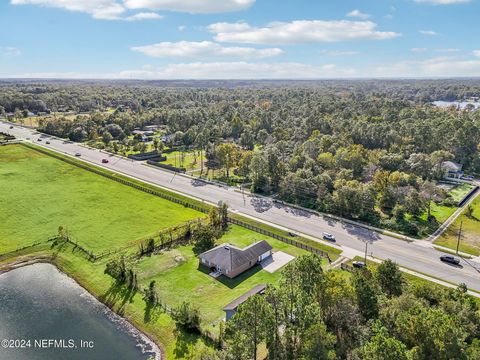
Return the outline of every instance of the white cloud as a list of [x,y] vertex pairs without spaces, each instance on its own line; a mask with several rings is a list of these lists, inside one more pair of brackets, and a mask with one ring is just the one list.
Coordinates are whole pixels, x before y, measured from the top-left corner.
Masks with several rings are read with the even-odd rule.
[[438,48],[440,49],[435,49],[436,52],[445,53],[449,53],[460,52],[461,50],[457,48]]
[[88,1],[82,0],[11,0],[11,4],[16,5],[24,5],[28,4],[49,7],[59,8],[71,11],[87,13],[97,19],[116,20],[125,12],[125,8],[114,0],[92,0]]
[[255,0],[124,0],[125,6],[131,9],[139,9],[144,8],[162,10],[192,13],[218,13],[245,10],[255,3]]
[[185,31],[187,28],[188,27],[184,25],[180,25],[179,27],[178,25],[178,30],[181,32]]
[[480,50],[474,50],[473,53],[474,56],[479,57],[480,57]]
[[152,20],[158,20],[163,18],[163,16],[153,12],[141,12],[128,17],[124,18],[124,20],[129,21],[133,21]]
[[351,56],[359,54],[359,52],[355,51],[343,51],[327,50],[323,50],[319,52],[322,53],[320,54],[327,56],[335,56],[333,57],[340,56]]
[[0,47],[0,55],[2,55],[10,57],[14,57],[19,56],[22,54],[21,50],[15,47],[12,47],[8,46],[6,47]]
[[218,13],[222,12],[243,10],[251,6],[256,0],[10,0],[11,5],[32,5],[57,8],[72,11],[90,14],[93,18],[107,20],[120,20],[133,21],[157,19],[161,19],[162,16],[153,12],[142,12],[131,15],[126,14],[128,10],[135,9],[165,10],[192,13]]
[[51,72],[35,73],[28,73],[13,75],[0,75],[0,77],[11,78],[46,78],[99,79],[311,79],[334,78],[352,78],[356,77],[367,78],[381,77],[398,78],[406,77],[435,78],[458,77],[480,77],[480,59],[459,59],[455,57],[437,57],[419,61],[406,61],[384,65],[369,69],[357,69],[340,67],[334,64],[314,65],[299,63],[254,63],[241,61],[237,62],[202,62],[170,64],[160,68],[148,66],[138,69],[126,70],[114,73],[91,74],[70,72],[64,73]]
[[419,32],[423,35],[431,36],[435,36],[439,34],[438,33],[432,30],[420,30]]
[[429,49],[425,48],[411,48],[411,50],[410,51],[414,53],[418,53],[425,52]]
[[391,39],[401,35],[395,32],[383,32],[374,30],[377,25],[370,21],[351,21],[345,20],[333,21],[311,20],[297,20],[290,22],[277,22],[271,23],[264,27],[253,27],[244,22],[234,23],[219,23],[211,24],[208,28],[215,36],[215,41],[260,44],[290,44],[320,42],[331,42],[366,39],[376,40]]
[[195,42],[183,41],[178,42],[163,42],[151,45],[132,47],[132,51],[140,52],[146,55],[154,57],[186,57],[197,58],[220,57],[262,58],[268,57],[277,56],[283,53],[282,49],[276,48],[259,49],[248,47],[224,47],[220,44],[208,41]]
[[17,78],[62,78],[79,79],[84,78],[91,79],[95,78],[104,79],[294,79],[347,78],[355,75],[355,71],[350,68],[340,68],[333,64],[328,64],[317,66],[298,63],[261,63],[239,62],[198,62],[194,63],[172,64],[157,69],[150,67],[145,67],[141,69],[137,69],[121,71],[117,73],[103,74],[85,74],[72,72],[62,73],[53,72],[37,73],[31,73],[7,76],[2,77]]
[[341,69],[333,64],[328,64],[320,66],[315,66],[298,63],[260,63],[238,62],[221,62],[203,63],[199,62],[197,63],[172,64],[162,69],[154,70],[140,70],[124,71],[117,74],[121,78],[160,79],[293,79],[316,78],[346,77],[350,77],[356,73],[351,69]]
[[50,7],[62,9],[70,11],[86,13],[96,19],[111,20],[139,21],[144,20],[156,20],[161,19],[164,17],[154,12],[142,12],[128,16],[125,15],[127,9],[120,3],[115,0],[11,0],[11,4],[16,5],[34,5],[46,7]]
[[364,13],[357,9],[355,9],[346,14],[347,17],[356,17],[364,20],[369,18],[372,16],[369,14]]
[[471,1],[472,0],[414,0],[415,2],[420,3],[427,3],[437,5],[447,5],[454,4],[467,3]]
[[421,61],[400,62],[376,68],[374,72],[375,76],[400,77],[475,77],[480,76],[480,60],[474,59],[476,60],[459,59],[455,57],[436,57]]

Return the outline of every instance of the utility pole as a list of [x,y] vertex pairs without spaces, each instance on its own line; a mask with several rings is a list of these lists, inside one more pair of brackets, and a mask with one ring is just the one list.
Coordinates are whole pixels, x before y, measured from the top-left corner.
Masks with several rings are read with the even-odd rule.
[[456,253],[458,255],[460,241],[461,237],[463,223],[463,219],[460,224],[460,228],[458,234],[457,242]]
[[242,182],[241,187],[241,189],[243,198],[244,206],[246,202],[245,197],[244,189],[244,185]]
[[367,255],[368,241],[365,241],[365,254],[364,261],[366,267],[367,265]]

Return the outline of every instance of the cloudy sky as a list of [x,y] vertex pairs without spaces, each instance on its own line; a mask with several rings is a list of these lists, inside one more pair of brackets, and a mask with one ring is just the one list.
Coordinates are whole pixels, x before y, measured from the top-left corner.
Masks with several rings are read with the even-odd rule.
[[248,79],[269,78],[276,79],[404,77],[449,77],[480,76],[480,0],[158,0],[0,0],[0,77],[162,79]]

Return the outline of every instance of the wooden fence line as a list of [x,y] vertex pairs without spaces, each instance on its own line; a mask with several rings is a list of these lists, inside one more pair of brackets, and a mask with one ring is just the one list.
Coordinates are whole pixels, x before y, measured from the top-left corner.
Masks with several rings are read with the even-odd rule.
[[22,144],[34,150],[42,153],[83,169],[94,173],[120,183],[134,188],[141,191],[151,194],[184,206],[199,211],[203,213],[208,213],[207,209],[201,206],[196,205],[184,200],[182,200],[159,191],[154,190],[132,182],[125,179],[120,178],[111,174],[108,174],[103,171],[96,169],[91,166],[86,165],[57,154],[45,151],[43,149],[31,146],[30,144],[24,143]]
[[316,254],[320,256],[325,257],[330,261],[328,253],[295,240],[289,239],[285,237],[264,229],[255,226],[244,222],[240,220],[229,217],[228,220],[232,223],[244,227],[248,229],[259,233],[276,239],[286,243],[297,247]]
[[[162,192],[151,189],[105,172],[71,159],[65,156],[46,151],[41,148],[33,146],[27,143],[21,143],[25,146],[39,152],[83,169],[125,185],[132,187],[136,189],[164,199],[204,213],[208,213],[208,209],[204,207],[193,204],[185,200],[182,200]],[[228,217],[229,222],[243,227],[261,234],[274,238],[283,242],[316,254],[320,256],[325,257],[330,260],[328,253],[300,242],[289,239],[285,237],[234,218]],[[96,255],[74,242],[74,244],[87,254],[95,261],[118,251],[118,250],[107,251]]]

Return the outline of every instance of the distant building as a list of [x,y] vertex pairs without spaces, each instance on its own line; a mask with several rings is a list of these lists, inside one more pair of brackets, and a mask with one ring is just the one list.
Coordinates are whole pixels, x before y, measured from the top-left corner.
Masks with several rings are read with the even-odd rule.
[[256,286],[252,289],[238,298],[234,300],[226,306],[225,306],[223,310],[225,311],[226,315],[226,320],[228,321],[237,311],[238,307],[242,304],[249,298],[252,296],[259,294],[263,294],[264,293],[267,286],[265,284],[261,284]]
[[218,246],[199,255],[200,262],[201,264],[210,268],[216,272],[231,278],[233,278],[246,271],[265,259],[272,255],[272,247],[267,241],[264,240],[257,242],[242,249],[229,244],[223,244]]
[[159,129],[160,127],[160,125],[146,125],[148,126],[144,126],[144,130],[149,131],[155,131]]
[[441,167],[444,173],[444,177],[447,179],[460,179],[464,176],[464,172],[462,171],[463,165],[450,161],[444,161],[441,165]]
[[165,143],[171,142],[170,141],[175,139],[175,134],[166,134],[161,137],[161,141]]

